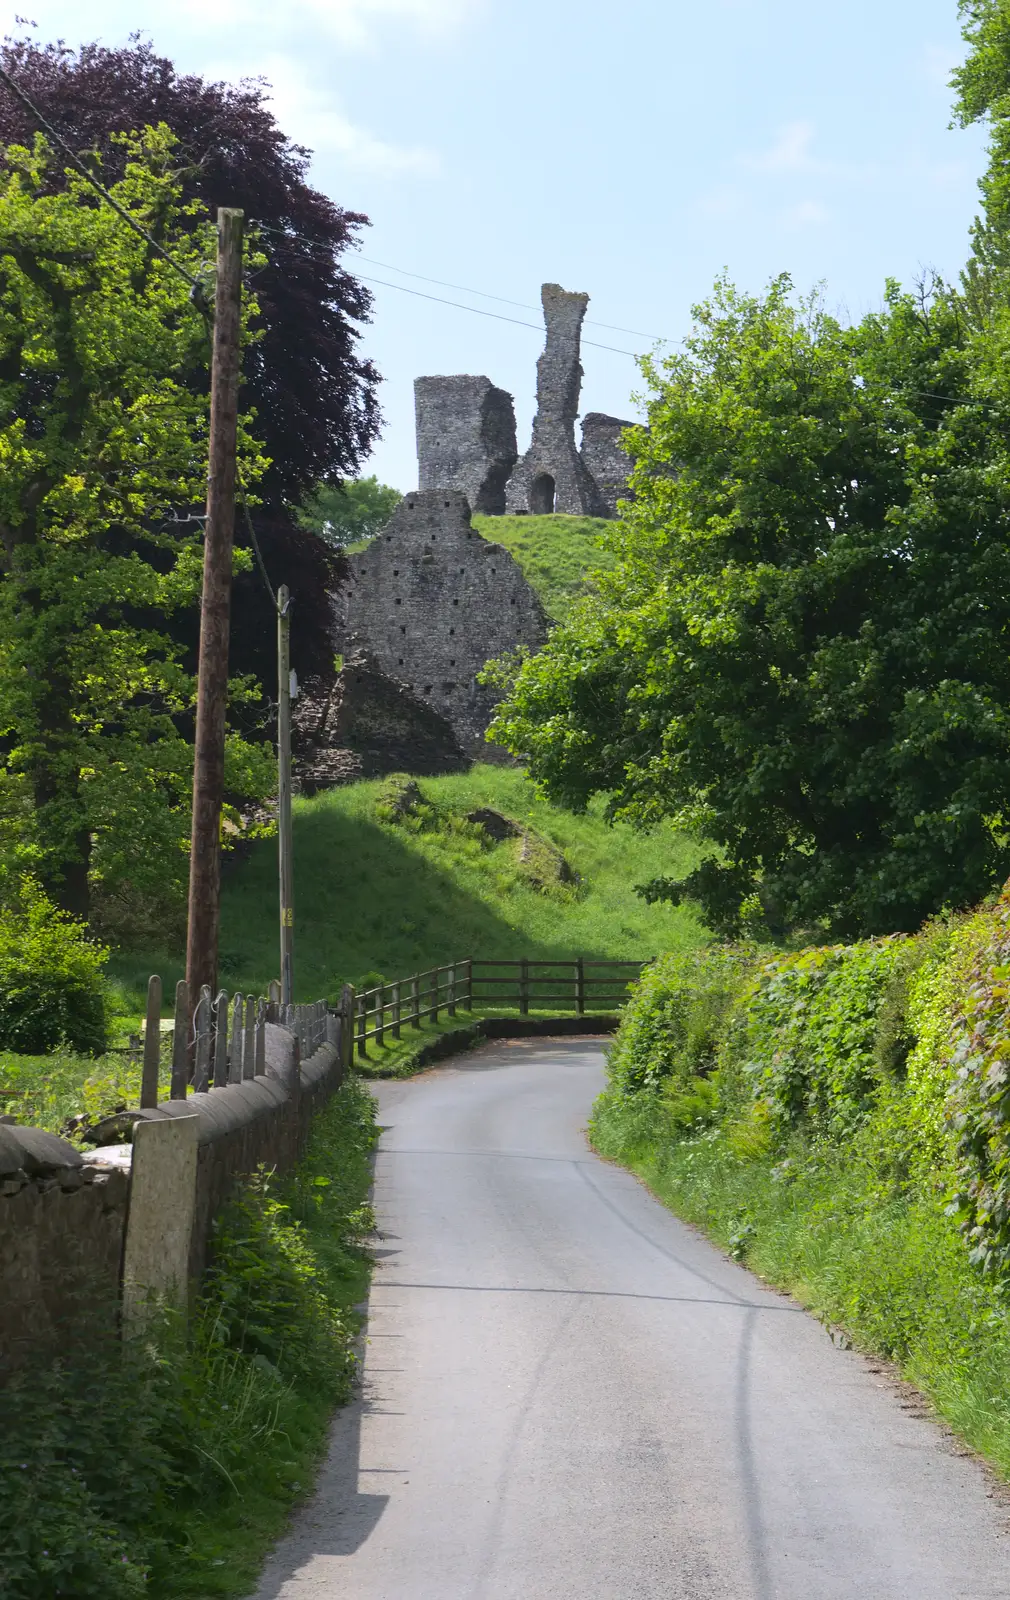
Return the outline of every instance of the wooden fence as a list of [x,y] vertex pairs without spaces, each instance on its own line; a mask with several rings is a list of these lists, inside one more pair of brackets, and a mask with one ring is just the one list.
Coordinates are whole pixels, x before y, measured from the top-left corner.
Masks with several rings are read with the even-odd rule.
[[455,1017],[458,1007],[472,1013],[475,1004],[493,1008],[517,1006],[521,1016],[542,1009],[573,1011],[580,1015],[624,1003],[630,984],[638,980],[645,962],[588,960],[581,957],[571,960],[487,960],[467,958],[361,992],[354,997],[354,1028],[358,1056],[365,1056],[369,1038],[382,1045],[387,1034],[399,1040],[403,1024],[418,1028],[425,1018],[437,1022],[442,1012]]
[[[353,989],[346,985],[339,1007],[330,1007],[325,1000],[299,1005],[281,1005],[278,984],[271,984],[268,996],[229,995],[223,989],[214,997],[209,986],[202,987],[190,1019],[188,984],[182,979],[176,986],[172,1046],[171,1099],[184,1099],[190,1086],[197,1093],[262,1076],[265,1071],[265,1029],[268,1022],[284,1026],[298,1038],[302,1062],[325,1043],[339,1043],[341,1025],[349,1030],[352,1021]],[[159,976],[149,980],[140,1105],[142,1109],[157,1107],[160,1065],[162,986]]]

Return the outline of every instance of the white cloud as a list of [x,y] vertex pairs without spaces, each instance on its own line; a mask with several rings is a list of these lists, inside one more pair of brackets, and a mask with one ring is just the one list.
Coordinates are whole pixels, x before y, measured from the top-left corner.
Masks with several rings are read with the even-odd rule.
[[[267,60],[261,72],[268,84],[267,95],[278,123],[293,141],[310,149],[317,160],[336,159],[348,172],[392,179],[404,175],[427,177],[436,176],[441,166],[437,153],[422,146],[393,143],[353,122],[345,113],[335,92],[321,89],[306,76],[298,62],[278,55]],[[220,75],[230,77],[235,74],[226,72]]]
[[818,167],[809,150],[816,132],[813,123],[805,121],[796,121],[782,127],[772,147],[765,152],[744,158],[744,164],[752,170],[767,172],[808,172]]
[[831,221],[831,213],[827,207],[817,201],[808,199],[786,209],[782,214],[782,220],[787,226],[796,227],[816,226]]
[[347,46],[368,47],[385,24],[406,25],[429,36],[452,33],[475,11],[481,0],[291,0],[281,8],[271,0],[182,0],[178,10],[194,21],[217,30],[228,26],[240,28],[245,33],[263,28],[274,32],[280,27],[325,35]]

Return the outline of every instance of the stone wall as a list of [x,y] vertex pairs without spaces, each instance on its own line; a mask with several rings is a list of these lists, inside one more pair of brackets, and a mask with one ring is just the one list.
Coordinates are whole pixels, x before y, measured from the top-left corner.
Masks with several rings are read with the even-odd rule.
[[404,681],[384,674],[374,656],[360,649],[348,655],[332,689],[320,694],[305,693],[294,704],[295,775],[301,792],[311,794],[321,789],[405,770],[422,777],[465,770],[469,764],[451,724]]
[[[0,1125],[0,1372],[18,1367],[30,1354],[53,1352],[93,1314],[99,1331],[108,1328],[119,1307],[123,1256],[129,1219],[130,1146],[101,1148],[85,1156],[58,1136],[35,1128]],[[282,1173],[291,1169],[304,1146],[314,1114],[341,1083],[351,1055],[351,1027],[329,1017],[334,1042],[323,1045],[303,1064],[299,1062],[297,1038],[284,1027],[266,1025],[266,1073],[253,1079],[167,1102],[139,1115],[145,1120],[195,1116],[199,1122],[195,1205],[189,1256],[190,1275],[198,1278],[206,1262],[213,1220],[240,1178],[263,1164]]]
[[509,513],[554,514],[593,514],[596,498],[595,486],[576,448],[574,428],[579,409],[582,372],[580,357],[581,328],[589,298],[587,294],[564,291],[558,284],[543,284],[541,293],[546,329],[546,346],[537,363],[537,404],[530,449],[523,455],[506,487],[506,506]]
[[341,600],[337,628],[345,658],[360,650],[366,651],[384,676],[406,683],[414,695],[450,726],[464,756],[489,760],[495,753],[483,738],[497,699],[494,692],[478,684],[476,675],[488,659],[520,643],[537,649],[547,637],[548,623],[538,597],[505,547],[487,541],[472,527],[468,499],[459,491],[429,490],[406,495],[386,528],[363,553],[351,558],[351,576]]
[[415,380],[415,420],[420,490],[451,488],[464,493],[473,512],[491,515],[502,515],[506,510],[505,486],[517,460],[516,426],[512,396],[495,386],[484,376],[457,375],[420,377]]
[[588,475],[594,483],[596,494],[595,515],[610,518],[617,517],[617,500],[628,497],[627,481],[633,465],[632,461],[621,445],[621,433],[633,423],[596,412],[585,415],[582,426],[581,459]]

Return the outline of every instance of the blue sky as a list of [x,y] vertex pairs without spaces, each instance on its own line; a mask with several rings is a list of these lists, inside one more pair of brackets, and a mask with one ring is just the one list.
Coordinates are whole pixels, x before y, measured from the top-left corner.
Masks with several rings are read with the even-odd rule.
[[[182,69],[217,78],[267,77],[282,127],[315,150],[312,180],[343,205],[370,215],[358,267],[372,278],[539,324],[538,285],[548,279],[591,294],[590,318],[636,332],[587,326],[586,337],[634,353],[658,335],[677,342],[690,326],[690,310],[722,268],[748,289],[785,269],[804,290],[823,280],[829,305],[852,317],[879,304],[886,276],[910,281],[926,266],[954,276],[964,260],[984,154],[979,131],[951,131],[947,78],[961,51],[955,0],[848,0],[844,7],[811,0],[373,0],[175,0],[171,8],[136,0],[32,0],[38,38],[121,42],[138,27]],[[539,333],[386,287],[376,287],[375,317],[362,342],[383,373],[384,435],[366,469],[405,490],[415,484],[412,381],[418,373],[480,372],[515,393],[521,449],[529,439]],[[583,409],[633,416],[637,369],[629,355],[586,346]],[[422,275],[522,303],[514,308],[405,275]]]

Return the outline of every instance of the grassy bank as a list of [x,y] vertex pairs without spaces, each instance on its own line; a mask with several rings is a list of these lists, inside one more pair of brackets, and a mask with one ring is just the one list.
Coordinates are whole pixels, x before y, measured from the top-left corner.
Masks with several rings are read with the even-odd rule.
[[554,621],[562,620],[575,599],[588,591],[587,575],[596,569],[606,569],[613,565],[612,555],[600,546],[600,539],[610,525],[606,520],[577,516],[515,516],[493,517],[477,515],[473,519],[474,525],[485,538],[504,545],[518,563],[528,581],[537,592],[548,615]]
[[[440,805],[460,811],[488,805],[531,825],[560,848],[582,881],[576,893],[552,896],[538,891],[512,871],[510,842],[488,850],[461,831],[412,832],[380,822],[375,810],[382,782],[362,782],[296,801],[294,810],[296,994],[305,1001],[336,992],[342,983],[378,974],[390,979],[470,954],[491,958],[584,956],[645,959],[660,951],[694,947],[707,937],[695,914],[688,909],[646,905],[634,892],[634,884],[691,866],[695,849],[668,826],[644,836],[625,826],[607,827],[598,804],[578,818],[542,802],[520,770],[478,765],[468,774],[421,781],[425,795]],[[257,844],[248,860],[228,872],[222,904],[221,982],[231,990],[262,990],[277,971],[276,840]],[[150,971],[160,971],[168,988],[181,974],[180,956],[155,951],[114,956],[111,967],[118,980],[140,992]]]
[[112,1600],[144,1594],[156,1600],[231,1600],[249,1592],[266,1551],[281,1531],[291,1508],[307,1492],[324,1447],[330,1414],[349,1392],[355,1368],[353,1345],[370,1270],[363,1242],[372,1224],[366,1201],[375,1131],[373,1101],[354,1079],[317,1116],[305,1157],[293,1177],[276,1183],[264,1175],[250,1182],[218,1218],[214,1262],[189,1332],[166,1322],[156,1338],[121,1346],[114,1329],[86,1328],[59,1366],[36,1366],[0,1392],[0,1600]]
[[1010,968],[1010,894],[995,906],[927,926],[919,936],[780,954],[722,947],[668,960],[647,974],[626,1011],[608,1063],[609,1086],[594,1110],[590,1136],[599,1152],[633,1169],[677,1214],[705,1229],[717,1243],[849,1336],[858,1347],[893,1361],[963,1437],[1010,1477],[1010,1069],[1006,975]]

